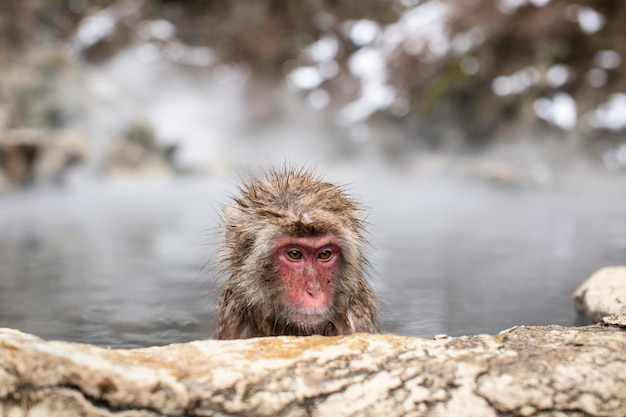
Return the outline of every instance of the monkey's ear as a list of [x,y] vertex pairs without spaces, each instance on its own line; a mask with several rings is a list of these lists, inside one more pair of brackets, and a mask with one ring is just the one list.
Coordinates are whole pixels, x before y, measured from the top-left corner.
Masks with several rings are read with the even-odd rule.
[[240,226],[242,225],[244,214],[238,207],[228,206],[224,208],[222,216],[222,224],[223,224],[226,241],[233,243],[238,240],[238,236],[240,236],[241,232]]
[[223,221],[224,225],[231,227],[237,226],[241,221],[244,216],[244,214],[240,208],[233,206],[226,206],[223,210]]

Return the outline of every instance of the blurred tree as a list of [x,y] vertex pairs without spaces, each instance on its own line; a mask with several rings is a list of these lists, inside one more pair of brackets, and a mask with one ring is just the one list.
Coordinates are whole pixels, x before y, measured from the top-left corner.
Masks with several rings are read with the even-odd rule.
[[[611,0],[421,0],[366,0],[355,2],[320,0],[293,2],[286,0],[232,0],[227,2],[195,0],[30,0],[2,3],[0,56],[7,59],[7,49],[20,50],[33,39],[31,27],[39,25],[38,40],[61,39],[71,43],[86,60],[103,60],[130,43],[140,41],[141,23],[159,21],[173,26],[174,34],[158,41],[212,49],[216,57],[205,65],[213,65],[217,62],[245,64],[251,71],[250,100],[253,113],[258,110],[260,119],[271,117],[274,88],[297,70],[305,67],[308,85],[297,86],[315,106],[344,117],[343,123],[360,123],[371,116],[418,129],[421,137],[428,136],[437,144],[452,131],[472,143],[489,141],[493,136],[506,136],[522,127],[524,135],[547,127],[566,134],[620,138],[626,123],[608,126],[599,119],[598,107],[620,99],[626,90],[626,68],[623,62],[626,51],[626,2]],[[329,59],[316,57],[316,50],[334,48]],[[373,98],[370,108],[357,107]]]
[[[347,20],[367,18],[383,22],[391,22],[398,17],[393,2],[374,0],[364,0],[357,2],[326,0],[311,0],[300,2],[285,0],[273,0],[261,1],[241,0],[225,2],[219,1],[184,0],[162,0],[153,2],[152,18],[166,18],[175,24],[178,35],[185,43],[193,45],[208,45],[216,50],[220,61],[231,63],[243,63],[252,71],[248,94],[249,110],[252,120],[270,119],[277,110],[275,106],[277,87],[302,56],[304,50],[323,35],[333,33],[340,39],[346,39],[342,34]],[[341,53],[345,59],[355,49],[353,44],[346,42]]]
[[411,91],[413,114],[433,129],[444,121],[453,121],[471,138],[481,140],[492,137],[501,128],[514,124],[525,126],[545,125],[537,100],[543,97],[554,97],[559,91],[571,96],[576,104],[577,119],[573,123],[557,126],[566,131],[577,128],[581,131],[589,131],[580,117],[590,112],[616,92],[626,92],[626,68],[621,62],[626,53],[626,3],[604,0],[591,2],[567,0],[537,1],[472,1],[446,0],[450,8],[449,25],[452,48],[446,57],[435,63],[436,68],[427,77],[414,70],[423,64],[420,55],[411,57],[401,52],[402,64],[395,66],[397,80]]
[[0,65],[4,65],[16,57],[16,54],[23,51],[33,38],[34,29],[36,25],[35,10],[33,2],[28,1],[20,2],[10,1],[0,2]]

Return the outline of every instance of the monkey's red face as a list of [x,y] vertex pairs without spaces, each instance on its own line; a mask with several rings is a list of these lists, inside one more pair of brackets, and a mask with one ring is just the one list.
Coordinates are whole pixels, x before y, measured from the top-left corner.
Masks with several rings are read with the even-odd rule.
[[325,320],[332,301],[332,282],[338,269],[341,253],[340,247],[334,236],[329,235],[318,237],[287,237],[280,241],[275,252],[275,257],[279,267],[280,275],[284,282],[285,289],[284,300],[287,307],[287,314],[290,321],[305,325],[315,325]]

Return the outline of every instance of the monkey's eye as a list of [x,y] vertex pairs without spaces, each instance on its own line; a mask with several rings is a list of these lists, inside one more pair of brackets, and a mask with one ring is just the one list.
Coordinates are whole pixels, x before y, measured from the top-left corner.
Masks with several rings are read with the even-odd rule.
[[327,260],[331,258],[332,256],[332,251],[329,249],[325,249],[318,254],[318,259],[323,260]]
[[287,257],[292,260],[299,260],[303,258],[303,254],[298,250],[296,250],[295,249],[287,252]]

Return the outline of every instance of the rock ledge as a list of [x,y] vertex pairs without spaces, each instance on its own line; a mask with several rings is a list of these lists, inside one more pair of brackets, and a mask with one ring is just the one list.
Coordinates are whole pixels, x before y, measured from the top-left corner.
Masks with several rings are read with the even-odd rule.
[[579,287],[573,294],[574,306],[579,313],[585,315],[593,322],[599,322],[606,316],[615,316],[626,315],[626,267],[622,266],[613,266],[604,268],[596,272]]
[[579,328],[553,326],[512,328],[494,336],[482,335],[432,340],[400,336],[360,334],[342,337],[284,337],[229,341],[208,340],[152,348],[116,350],[66,342],[47,341],[10,329],[0,329],[0,416],[287,416],[620,416],[626,416],[626,331],[618,326],[596,325]]

